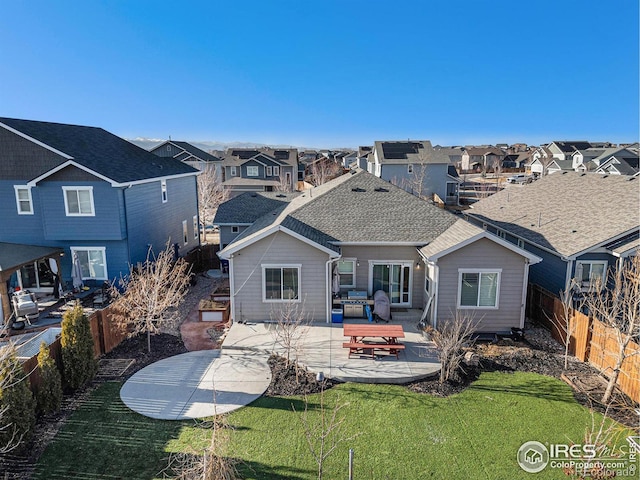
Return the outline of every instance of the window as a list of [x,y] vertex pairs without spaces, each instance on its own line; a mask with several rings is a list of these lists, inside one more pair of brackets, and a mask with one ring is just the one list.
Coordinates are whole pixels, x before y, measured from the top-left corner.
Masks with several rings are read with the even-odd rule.
[[349,259],[345,258],[337,261],[337,267],[338,273],[340,277],[340,282],[339,284],[341,288],[355,287],[355,279],[356,259]]
[[94,216],[93,187],[62,187],[64,195],[65,209],[67,216]]
[[299,301],[300,281],[300,265],[287,265],[279,266],[263,265],[263,301],[268,302],[283,302],[291,300]]
[[407,173],[409,174],[413,174],[413,164],[408,164],[407,167]]
[[266,169],[266,176],[273,176],[273,167],[271,166],[267,166]]
[[230,169],[230,175],[232,176],[236,176],[237,174],[236,168],[235,166],[231,166]]
[[256,177],[259,175],[258,166],[247,166],[247,176],[250,177]]
[[166,148],[167,151],[170,152],[171,152],[171,145],[167,145]]
[[95,280],[108,280],[106,264],[106,247],[71,247],[71,259],[75,262],[76,257],[79,265],[82,277],[82,280],[94,279]]
[[391,262],[369,261],[369,289],[371,293],[381,290],[385,291],[389,296],[391,304],[410,306],[411,302],[413,263],[409,261],[394,263]]
[[576,277],[583,289],[587,289],[598,284],[601,289],[606,280],[607,262],[605,261],[578,261],[576,264]]
[[168,199],[167,190],[167,185],[166,180],[161,180],[161,189],[162,203],[167,203]]
[[498,308],[500,278],[501,270],[473,270],[459,269],[458,308]]
[[520,248],[524,249],[524,241],[522,239],[518,239],[517,242],[517,246]]
[[182,223],[183,239],[184,246],[188,244],[188,233],[187,222],[185,219]]
[[231,232],[234,233],[239,233],[239,226],[232,226],[231,228]]
[[278,166],[274,166],[273,169],[273,176],[279,177],[280,173],[280,167]]
[[507,236],[505,231],[498,229],[497,230],[497,236],[503,239],[506,239]]
[[198,240],[198,219],[197,215],[194,215],[193,218],[193,231],[194,239]]
[[17,211],[19,215],[33,215],[33,206],[31,193],[31,189],[26,186],[14,186],[17,206]]
[[449,197],[453,197],[457,196],[458,192],[458,186],[457,182],[447,182],[446,189],[446,196]]

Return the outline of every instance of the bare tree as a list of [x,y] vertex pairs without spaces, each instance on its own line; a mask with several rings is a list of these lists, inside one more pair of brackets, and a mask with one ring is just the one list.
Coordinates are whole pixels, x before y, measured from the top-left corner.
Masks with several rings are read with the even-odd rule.
[[349,405],[349,403],[341,403],[338,397],[332,409],[328,409],[325,400],[325,391],[323,387],[320,394],[320,404],[318,410],[319,419],[315,420],[309,413],[309,404],[308,399],[305,395],[305,408],[300,417],[303,426],[305,437],[309,450],[317,465],[318,480],[322,479],[324,473],[323,469],[325,460],[331,455],[340,444],[352,440],[360,435],[358,433],[348,436],[344,429],[345,416],[341,414],[341,410]]
[[622,268],[616,270],[610,269],[607,277],[609,281],[605,284],[601,281],[596,281],[590,288],[585,297],[585,306],[591,315],[602,322],[614,338],[617,345],[617,351],[611,353],[614,359],[614,364],[609,377],[606,389],[601,401],[605,404],[609,403],[620,374],[622,366],[625,360],[636,355],[640,355],[640,351],[628,349],[629,343],[640,336],[640,252],[636,252],[636,255],[625,261]]
[[309,320],[305,308],[305,304],[292,299],[281,304],[278,308],[272,309],[270,316],[275,325],[271,331],[275,341],[280,347],[284,349],[287,367],[292,363],[291,355],[295,355],[294,363],[297,363],[298,352],[300,341],[308,331]]
[[172,327],[178,317],[177,307],[181,304],[188,290],[190,269],[184,259],[180,258],[174,261],[174,251],[169,241],[164,249],[156,258],[149,247],[146,261],[136,266],[130,266],[129,276],[123,277],[109,290],[114,301],[111,312],[115,321],[128,330],[130,337],[140,333],[147,333],[148,352],[151,352],[151,334],[159,331],[160,325],[167,329]]
[[412,170],[412,172],[409,177],[402,180],[401,188],[422,199],[428,199],[428,193],[426,190],[425,182],[428,178],[427,171],[427,164],[423,161],[422,163],[414,164]]
[[215,167],[207,167],[198,177],[198,202],[200,223],[203,227],[214,219],[218,206],[229,199],[229,190],[222,185],[222,178],[218,171]]
[[315,186],[319,186],[340,175],[342,168],[338,164],[331,160],[325,159],[320,159],[311,164],[311,170],[312,184]]
[[275,188],[276,191],[285,192],[292,192],[294,189],[292,184],[290,180],[288,181],[285,173],[281,171],[281,172],[278,178],[278,182]]
[[[559,296],[561,304],[561,311],[559,315],[555,311],[552,315],[544,314],[564,339],[563,343],[565,348],[564,359],[564,370],[568,368],[569,351],[572,337],[576,330],[578,323],[573,321],[574,304],[573,295],[574,289],[577,285],[576,280],[573,278],[568,289],[559,291]],[[576,306],[576,310],[580,310],[580,306]]]
[[464,358],[465,352],[463,347],[472,345],[472,335],[477,325],[472,316],[457,310],[450,320],[445,322],[436,329],[429,327],[425,330],[430,336],[438,348],[438,354],[441,365],[439,380],[441,384],[450,379],[460,366]]

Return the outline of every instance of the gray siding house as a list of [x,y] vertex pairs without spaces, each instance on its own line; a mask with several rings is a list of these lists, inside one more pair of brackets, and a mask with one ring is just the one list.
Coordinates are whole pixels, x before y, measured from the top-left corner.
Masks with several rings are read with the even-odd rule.
[[[427,307],[431,320],[443,318],[459,307],[446,292],[461,288],[458,282],[464,280],[470,289],[484,292],[493,285],[506,292],[483,321],[481,328],[487,331],[502,331],[521,326],[527,265],[540,259],[464,221],[446,211],[362,170],[357,170],[307,191],[258,218],[219,252],[220,258],[229,262],[232,318],[236,321],[268,321],[274,312],[290,301],[300,303],[309,317],[316,321],[330,321],[334,295],[343,296],[353,290],[363,292],[370,298],[379,289],[388,294],[393,309],[417,309],[419,315]],[[421,251],[430,244],[443,245],[444,240],[436,243],[443,234],[449,239],[459,238],[451,233],[461,223],[466,225],[460,248],[445,252],[441,250]],[[461,265],[477,268],[471,273],[500,272],[499,277],[457,276]],[[228,209],[241,198],[237,197],[227,202]],[[440,288],[442,297],[434,296],[435,288]],[[480,257],[476,265],[470,260],[474,256]],[[515,299],[509,298],[516,289],[519,293]]]
[[230,196],[234,197],[248,191],[292,191],[296,190],[298,175],[298,153],[296,149],[230,149],[225,153],[222,163],[224,171],[224,187],[230,191]]
[[[169,240],[179,256],[199,245],[196,178],[197,170],[173,158],[160,158],[100,128],[5,118],[0,118],[0,199],[2,206],[2,228],[0,232],[0,242],[54,248],[65,253],[60,259],[60,275],[63,285],[71,282],[72,258],[79,257],[84,284],[95,285],[127,273],[129,265],[145,260],[149,246],[159,252]],[[52,291],[51,271],[45,257],[19,267],[5,287],[8,291],[17,286],[35,291]]]
[[375,141],[371,160],[370,173],[423,198],[427,198],[445,203],[454,205],[458,203],[458,190],[460,182],[455,166],[451,163],[448,153],[439,149],[434,149],[429,141]]
[[544,262],[531,266],[529,280],[556,295],[562,290],[567,290],[575,278],[585,289],[596,280],[603,278],[609,268],[618,268],[625,258],[636,254],[640,243],[640,218],[637,213],[640,202],[640,178],[634,177],[563,171],[543,177],[534,182],[515,189],[506,189],[476,203],[464,213],[470,221],[542,258]]
[[149,150],[152,153],[158,156],[168,158],[173,158],[193,167],[201,171],[212,169],[220,176],[221,182],[223,178],[222,160],[216,156],[202,150],[194,146],[187,142],[182,141],[168,140]]

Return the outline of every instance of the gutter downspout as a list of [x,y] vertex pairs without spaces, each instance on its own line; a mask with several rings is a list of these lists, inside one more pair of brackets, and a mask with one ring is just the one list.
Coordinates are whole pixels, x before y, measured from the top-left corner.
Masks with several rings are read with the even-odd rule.
[[566,272],[565,281],[564,291],[566,292],[568,291],[571,284],[572,274],[574,262],[576,260],[572,259],[567,259],[567,268]]
[[527,295],[527,291],[529,271],[529,260],[525,258],[525,262],[523,279],[522,296],[521,315],[519,328],[523,329],[525,325],[525,315]]
[[235,291],[234,279],[233,258],[233,254],[228,258],[229,266],[229,274],[230,296],[231,310],[230,314],[231,316],[232,324],[238,321],[235,315],[236,310]]
[[433,299],[434,297],[433,306],[433,327],[437,330],[438,324],[438,303],[437,298],[438,300],[439,284],[439,267],[436,262],[433,262],[434,270],[434,286]]
[[326,277],[326,297],[327,301],[326,306],[326,323],[331,323],[332,297],[332,287],[331,282],[332,280],[331,275],[332,269],[329,267],[332,263],[337,261],[342,257],[341,253],[338,257],[332,259],[330,256],[329,260],[325,263]]

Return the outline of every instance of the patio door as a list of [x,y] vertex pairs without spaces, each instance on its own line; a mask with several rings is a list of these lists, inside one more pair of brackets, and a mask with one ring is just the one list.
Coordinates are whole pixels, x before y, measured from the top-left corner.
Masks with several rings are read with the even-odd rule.
[[28,289],[33,292],[52,292],[54,284],[54,276],[48,264],[48,259],[41,259],[33,263],[28,264],[20,268],[18,278],[18,284],[23,289]]
[[412,268],[413,262],[389,263],[385,262],[383,263],[372,261],[370,264],[370,286],[371,294],[378,290],[384,290],[388,295],[392,305],[401,306],[411,306]]

